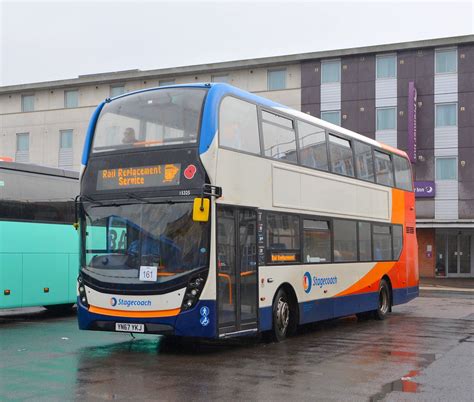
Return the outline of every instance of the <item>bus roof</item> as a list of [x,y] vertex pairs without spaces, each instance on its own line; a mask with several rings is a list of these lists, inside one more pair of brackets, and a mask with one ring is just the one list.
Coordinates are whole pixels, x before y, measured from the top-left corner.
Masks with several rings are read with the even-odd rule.
[[48,167],[37,165],[13,162],[0,162],[0,170],[10,170],[44,175],[62,177],[74,179],[79,179],[79,173],[75,171],[71,171],[57,168]]

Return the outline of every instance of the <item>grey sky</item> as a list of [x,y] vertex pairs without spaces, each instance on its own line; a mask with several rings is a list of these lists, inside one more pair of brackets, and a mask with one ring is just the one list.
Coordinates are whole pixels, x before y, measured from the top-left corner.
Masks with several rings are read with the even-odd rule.
[[399,0],[391,2],[327,1],[302,2],[298,1],[277,2],[267,1],[240,2],[222,1],[211,2],[191,1],[137,1],[133,2],[113,1],[82,1],[32,2],[0,0],[0,86],[77,77],[78,75],[138,68],[142,70],[187,65],[370,45],[469,34],[473,33],[473,3],[469,1],[426,1],[410,2]]

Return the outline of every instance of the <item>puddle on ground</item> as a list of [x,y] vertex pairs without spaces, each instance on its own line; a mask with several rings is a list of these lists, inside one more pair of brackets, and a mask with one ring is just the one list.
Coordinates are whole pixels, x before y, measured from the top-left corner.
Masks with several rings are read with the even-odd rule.
[[390,383],[385,384],[382,388],[381,392],[377,394],[370,398],[370,401],[381,401],[388,394],[395,391],[399,392],[414,393],[418,392],[419,387],[418,383],[414,381],[414,377],[418,375],[420,370],[411,370],[408,374],[397,380]]
[[414,393],[419,392],[419,385],[414,378],[419,374],[421,370],[427,367],[436,360],[436,354],[426,354],[398,351],[393,351],[389,354],[393,355],[409,357],[416,357],[421,358],[421,361],[417,364],[419,368],[415,370],[412,370],[399,379],[383,385],[381,391],[370,398],[370,402],[383,400],[389,393],[394,392]]

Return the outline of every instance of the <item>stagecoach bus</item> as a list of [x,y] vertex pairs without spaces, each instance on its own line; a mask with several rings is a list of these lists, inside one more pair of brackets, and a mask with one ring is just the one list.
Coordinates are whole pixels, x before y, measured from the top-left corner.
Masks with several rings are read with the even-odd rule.
[[76,301],[77,295],[76,286],[79,267],[79,243],[77,233],[71,225],[74,221],[74,199],[79,191],[79,174],[76,172],[12,162],[0,162],[0,309],[42,306],[55,311],[70,309]]
[[411,166],[405,153],[358,134],[228,85],[218,83],[173,86],[142,90],[105,100],[92,115],[84,150],[80,200],[81,266],[78,281],[78,320],[80,329],[150,333],[191,337],[220,338],[265,332],[280,340],[293,333],[299,324],[355,314],[384,319],[394,306],[409,301],[418,295],[417,248]]

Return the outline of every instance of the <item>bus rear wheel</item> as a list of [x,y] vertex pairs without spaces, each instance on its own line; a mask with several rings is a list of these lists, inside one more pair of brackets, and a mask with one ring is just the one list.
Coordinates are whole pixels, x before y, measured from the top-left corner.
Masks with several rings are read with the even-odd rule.
[[293,307],[287,293],[283,289],[279,289],[274,299],[272,307],[273,324],[272,339],[276,342],[281,342],[294,332],[296,319]]
[[387,316],[390,310],[391,302],[390,292],[390,288],[386,280],[382,279],[380,282],[379,289],[378,308],[372,312],[376,320],[384,320]]

